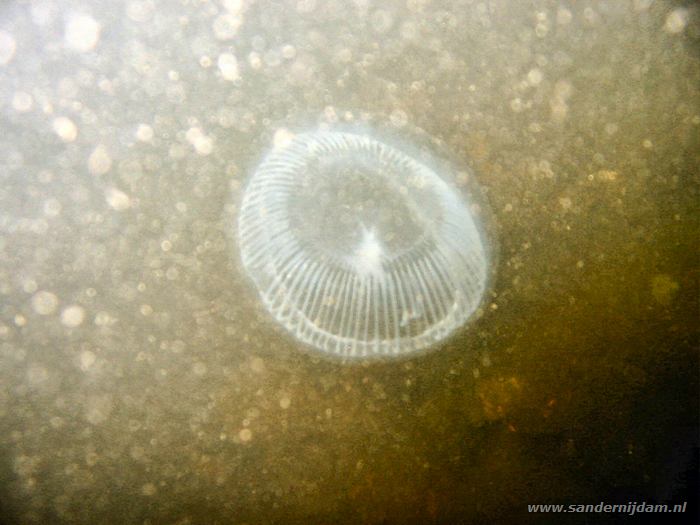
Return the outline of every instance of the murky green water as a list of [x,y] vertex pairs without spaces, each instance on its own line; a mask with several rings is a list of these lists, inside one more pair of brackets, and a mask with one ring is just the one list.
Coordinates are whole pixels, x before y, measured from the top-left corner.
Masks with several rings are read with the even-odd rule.
[[[698,172],[700,168],[700,13],[692,3],[647,0],[570,2],[446,1],[153,2],[132,0],[123,4],[5,2],[0,11],[0,511],[7,523],[557,523],[556,518],[527,514],[527,503],[688,502],[693,518],[697,473],[698,419]],[[472,171],[492,212],[499,257],[491,295],[475,320],[433,352],[400,361],[344,365],[304,350],[268,317],[240,263],[234,224],[244,183],[280,130],[301,131],[348,120],[387,123],[398,130],[420,127]],[[615,516],[588,515],[575,522],[613,520]]]

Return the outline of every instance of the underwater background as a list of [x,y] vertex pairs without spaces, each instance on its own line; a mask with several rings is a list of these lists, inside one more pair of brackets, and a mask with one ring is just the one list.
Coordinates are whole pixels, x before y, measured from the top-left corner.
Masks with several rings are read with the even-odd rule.
[[[652,0],[516,1],[501,0],[97,1],[17,1],[0,4],[0,521],[7,523],[203,523],[613,523],[622,516],[610,514],[551,515],[527,513],[529,503],[689,503],[677,522],[696,522],[698,486],[698,276],[700,127],[700,11],[694,2]],[[465,170],[452,183],[481,187],[495,245],[493,280],[477,317],[430,352],[398,360],[346,364],[312,353],[272,321],[242,267],[235,231],[243,188],[277,136],[345,122],[393,127],[399,135],[425,134],[441,144]]]

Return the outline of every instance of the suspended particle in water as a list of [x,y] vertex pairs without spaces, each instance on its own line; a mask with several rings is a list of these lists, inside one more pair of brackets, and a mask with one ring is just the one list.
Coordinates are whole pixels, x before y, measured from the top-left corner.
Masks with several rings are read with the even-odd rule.
[[56,295],[48,291],[41,290],[33,295],[31,301],[33,310],[40,315],[50,315],[55,311],[58,305],[59,301]]
[[252,176],[243,196],[238,223],[238,238],[243,266],[253,281],[268,312],[298,340],[324,352],[346,358],[364,358],[404,355],[432,346],[456,330],[472,316],[482,300],[488,280],[488,253],[478,220],[460,194],[426,162],[365,134],[342,131],[322,131],[292,135],[275,145]]

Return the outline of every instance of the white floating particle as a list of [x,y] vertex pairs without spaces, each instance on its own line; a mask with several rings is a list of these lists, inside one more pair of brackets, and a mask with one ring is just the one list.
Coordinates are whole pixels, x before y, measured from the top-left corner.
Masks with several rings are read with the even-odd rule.
[[224,79],[230,81],[234,81],[240,77],[239,73],[238,62],[236,58],[233,54],[227,53],[222,53],[218,58],[217,64],[220,71]]
[[263,359],[258,357],[256,357],[251,360],[250,367],[253,372],[258,373],[262,373],[265,369],[265,365]]
[[537,68],[534,68],[529,71],[527,75],[527,79],[530,85],[535,86],[540,84],[543,79],[543,75],[541,70]]
[[65,40],[66,46],[78,52],[87,52],[92,50],[96,46],[100,36],[101,26],[95,19],[88,15],[75,15],[67,21],[65,32]]
[[597,23],[599,19],[599,15],[594,9],[590,7],[586,7],[585,9],[584,7],[583,14],[584,18],[588,23],[593,24]]
[[8,64],[13,58],[15,54],[16,50],[16,42],[13,36],[9,33],[4,31],[0,31],[0,66]]
[[111,157],[106,147],[102,145],[97,145],[90,155],[88,161],[88,170],[93,175],[102,175],[106,173],[110,170],[112,163]]
[[686,27],[688,20],[688,10],[682,7],[673,10],[667,17],[664,26],[665,31],[672,34],[677,34],[682,32]]
[[408,121],[408,117],[405,111],[398,109],[394,109],[390,115],[390,120],[392,124],[396,127],[401,127],[405,126]]
[[571,83],[567,80],[558,80],[554,87],[554,97],[566,101],[572,94],[573,88]]
[[115,188],[108,188],[105,192],[105,197],[107,202],[109,206],[115,210],[119,211],[123,211],[131,206],[131,200],[129,196],[125,193]]
[[243,428],[239,433],[238,437],[239,437],[240,441],[245,443],[251,441],[252,437],[252,431],[248,428]]
[[152,127],[146,124],[139,124],[136,131],[136,137],[139,141],[144,142],[151,141],[154,135],[154,132]]
[[85,461],[86,465],[91,466],[93,466],[97,464],[100,459],[100,457],[98,453],[93,450],[89,450],[85,455]]
[[58,297],[54,294],[48,291],[40,291],[33,295],[31,301],[32,307],[35,312],[40,315],[50,315],[55,311],[58,305]]
[[144,305],[141,305],[139,310],[142,315],[147,316],[151,315],[153,313],[153,309],[151,305],[147,304],[142,304]]
[[643,11],[648,9],[651,5],[653,2],[653,0],[634,0],[633,2],[635,10],[639,11]]
[[281,398],[279,402],[279,406],[284,410],[288,409],[291,405],[291,401],[290,397],[285,395]]
[[381,34],[385,33],[390,30],[393,25],[394,21],[393,17],[389,11],[379,9],[371,15],[371,19],[370,21],[373,28],[376,33]]
[[33,98],[30,94],[25,92],[19,91],[14,94],[12,101],[12,106],[16,111],[21,113],[26,112],[31,110],[33,106]]
[[226,10],[230,13],[234,15],[238,14],[242,11],[243,5],[243,0],[223,0],[222,4]]
[[564,210],[568,210],[571,209],[573,203],[571,198],[567,197],[562,197],[558,199],[560,205]]
[[296,50],[294,46],[293,45],[287,44],[282,47],[282,56],[286,59],[290,59],[295,57],[296,55]]
[[30,2],[30,12],[32,21],[38,26],[45,27],[54,21],[59,8],[55,3],[45,2]]
[[213,149],[213,144],[212,139],[204,134],[200,128],[194,127],[188,129],[185,136],[187,141],[192,145],[197,153],[201,155],[207,155],[211,153]]
[[106,421],[113,409],[113,401],[110,395],[104,395],[100,396],[96,396],[87,398],[84,416],[91,424],[97,425]]
[[77,305],[72,305],[67,307],[62,311],[61,316],[61,323],[65,326],[69,328],[73,328],[79,326],[84,321],[85,317],[85,310],[81,306]]
[[92,352],[88,350],[84,350],[80,355],[80,368],[83,372],[87,372],[92,366],[96,360],[96,355]]
[[70,119],[66,117],[58,117],[54,119],[52,124],[54,132],[58,135],[61,140],[65,142],[73,142],[77,137],[78,129],[74,122]]
[[203,136],[201,139],[197,140],[194,146],[197,153],[204,156],[208,155],[212,152],[213,148],[213,143],[210,137]]
[[619,128],[619,126],[615,123],[607,123],[604,128],[606,133],[609,135],[613,135],[618,132]]
[[141,494],[145,496],[151,496],[155,495],[157,491],[157,487],[152,483],[145,483],[141,488]]
[[53,198],[49,198],[44,202],[43,207],[43,211],[45,216],[51,217],[55,217],[60,215],[62,209],[62,205],[57,199]]
[[262,66],[262,59],[259,53],[258,53],[254,51],[250,53],[248,57],[248,61],[252,69],[257,70],[259,70]]
[[316,7],[316,0],[298,0],[296,6],[297,11],[300,13],[311,13]]
[[220,40],[229,40],[235,37],[242,22],[242,17],[234,15],[230,13],[226,13],[217,17],[212,24],[212,29],[216,38]]
[[152,1],[148,0],[144,1],[135,0],[128,3],[126,9],[126,14],[129,19],[135,22],[140,23],[146,22],[152,17],[155,7]]
[[47,369],[40,365],[33,365],[28,368],[27,374],[27,378],[30,384],[34,386],[38,385],[44,382],[49,378],[49,374]]
[[282,148],[286,147],[290,144],[293,139],[295,135],[286,128],[280,128],[274,133],[273,143],[275,148]]
[[114,95],[114,85],[111,80],[107,79],[108,78],[103,78],[97,84],[100,90],[110,95]]
[[562,25],[567,25],[571,22],[573,17],[572,13],[569,9],[563,8],[558,8],[556,16],[556,20],[557,24]]

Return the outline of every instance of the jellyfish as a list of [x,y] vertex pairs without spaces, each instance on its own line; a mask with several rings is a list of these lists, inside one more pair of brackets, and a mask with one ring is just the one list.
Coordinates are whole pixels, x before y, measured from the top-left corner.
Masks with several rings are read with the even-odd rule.
[[318,351],[345,359],[402,356],[429,348],[447,337],[472,317],[482,301],[488,281],[488,252],[479,219],[445,174],[436,172],[435,164],[407,154],[404,149],[361,132],[324,130],[298,134],[267,153],[245,188],[238,219],[238,240],[243,268],[251,278],[268,313],[297,340]]

